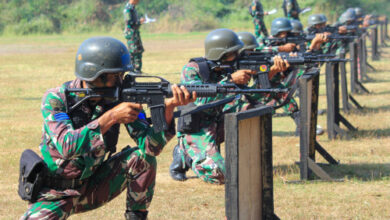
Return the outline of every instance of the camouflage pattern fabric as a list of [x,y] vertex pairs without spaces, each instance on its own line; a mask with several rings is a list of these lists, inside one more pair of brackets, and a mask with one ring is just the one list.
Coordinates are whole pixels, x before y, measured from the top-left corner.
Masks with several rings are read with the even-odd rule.
[[[228,104],[205,110],[204,112],[207,116],[207,120],[201,120],[200,125],[201,128],[199,132],[187,134],[178,132],[177,134],[183,161],[184,161],[184,153],[192,159],[192,169],[197,176],[208,183],[223,184],[224,180],[225,170],[224,159],[221,155],[218,149],[220,143],[224,142],[224,131],[222,118],[223,114],[234,112],[244,111],[254,106],[248,102],[248,98],[255,100],[260,99],[261,95],[257,94],[249,97],[238,95],[235,100]],[[193,61],[184,66],[181,76],[181,83],[186,84],[203,84],[199,74],[199,65]],[[231,95],[220,94],[215,97],[199,98],[194,103],[197,105],[202,105],[214,101],[230,97]],[[224,74],[219,75],[212,72],[209,82],[214,83],[226,84],[228,81],[228,77]]]
[[[283,83],[283,79],[286,78],[280,73],[276,74],[270,81],[272,89],[273,88],[282,88],[280,89],[288,88],[294,84],[292,83],[296,83],[296,79],[298,74],[303,74],[299,68],[294,68],[294,69],[285,73],[287,75],[292,74],[293,80],[288,83],[289,84]],[[260,102],[267,105],[267,106],[271,106],[275,107],[283,103],[288,97],[288,92],[284,93],[270,94],[266,94],[265,96]],[[289,115],[291,115],[299,110],[298,105],[294,98],[290,97],[289,101],[284,105],[282,107],[283,111]]]
[[[284,0],[283,7],[283,8],[285,12],[285,17],[287,17],[289,19],[293,19],[300,20],[299,17],[300,8],[296,0]],[[297,14],[293,15],[295,11],[295,13]]]
[[141,39],[139,30],[141,23],[134,5],[127,3],[124,10],[125,25],[124,35],[127,41],[128,48],[131,55],[131,60],[135,70],[140,71],[141,71],[142,67],[142,54],[144,50]]
[[[134,122],[126,125],[129,134],[137,144],[137,148],[128,147],[106,160],[106,156],[109,151],[109,143],[116,145],[119,131],[110,137],[116,140],[110,140],[106,134],[102,135],[97,119],[108,109],[103,105],[97,104],[94,108],[88,103],[84,103],[75,110],[89,117],[80,123],[80,118],[65,113],[65,103],[70,103],[79,100],[75,93],[66,99],[64,91],[66,87],[65,84],[60,87],[48,90],[42,100],[41,110],[44,119],[42,141],[40,145],[40,150],[49,170],[49,176],[69,180],[73,179],[82,180],[83,184],[79,188],[73,189],[61,189],[44,186],[39,194],[37,202],[30,204],[28,209],[21,219],[39,219],[64,219],[75,213],[83,212],[100,207],[117,196],[129,185],[129,193],[128,204],[132,210],[147,209],[152,199],[156,173],[156,161],[155,156],[159,155],[165,145],[175,135],[174,123],[172,123],[170,130],[165,132],[155,133],[146,120],[139,118]],[[77,79],[69,83],[69,88],[81,88],[81,80]],[[63,172],[56,175],[57,171],[63,168]],[[75,124],[81,126],[76,128]]]
[[266,37],[268,36],[268,31],[264,22],[264,12],[262,4],[258,1],[252,1],[251,6],[251,15],[253,19],[253,22],[255,26],[255,34],[256,38],[260,37],[262,35]]
[[257,38],[257,42],[259,43],[259,47],[255,48],[256,51],[258,51],[266,53],[277,53],[279,52],[278,48],[280,47],[276,46],[269,45],[268,41],[267,41],[265,36],[262,35]]

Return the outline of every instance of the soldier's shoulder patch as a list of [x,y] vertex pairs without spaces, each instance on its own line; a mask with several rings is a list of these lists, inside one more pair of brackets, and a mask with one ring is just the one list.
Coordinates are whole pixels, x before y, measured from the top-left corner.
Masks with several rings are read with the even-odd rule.
[[64,106],[61,102],[60,100],[52,98],[52,99],[49,100],[49,103],[51,107],[54,111],[60,111],[63,107]]

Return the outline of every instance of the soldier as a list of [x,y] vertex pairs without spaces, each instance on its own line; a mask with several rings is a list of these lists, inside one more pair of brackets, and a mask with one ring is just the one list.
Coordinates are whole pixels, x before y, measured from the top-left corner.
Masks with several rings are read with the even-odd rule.
[[[296,124],[296,130],[295,135],[299,135],[300,123],[300,115],[298,106],[294,98],[288,97],[288,93],[281,93],[277,94],[267,94],[263,102],[269,105],[276,106],[287,101],[287,102],[283,107],[284,112],[292,118]],[[304,68],[293,66],[286,71],[278,73],[274,77],[270,78],[271,86],[275,88],[280,88],[291,87],[295,83],[297,78],[304,74]],[[284,38],[292,35],[293,27],[291,21],[286,18],[278,18],[273,20],[271,27],[271,32],[272,38]],[[261,46],[256,49],[264,52],[268,52],[263,48],[276,48],[271,51],[278,50],[281,52],[294,52],[298,50],[297,44],[291,43],[284,44],[277,42],[268,42],[265,39],[264,44],[266,46]],[[315,50],[327,39],[323,39],[324,35],[317,35],[313,40],[308,50]],[[300,47],[307,47],[303,43]],[[279,50],[282,48],[284,51]],[[302,49],[306,50],[306,48]]]
[[[268,53],[275,52],[273,53],[284,52],[292,52],[297,49],[295,43],[289,43],[282,45],[271,45],[267,38],[260,36],[260,37],[256,39],[259,44],[259,47],[255,50]],[[291,23],[288,19],[284,18],[277,18],[272,21],[271,28],[271,36],[268,38],[282,38],[287,36],[287,34],[291,32],[293,28]]]
[[301,22],[299,20],[291,19],[290,21],[293,28],[290,33],[294,36],[298,36],[302,35],[304,31],[303,30],[303,26]]
[[253,19],[253,22],[255,26],[255,34],[256,38],[260,37],[260,35],[263,35],[264,37],[268,37],[268,32],[266,26],[264,22],[264,15],[268,15],[268,12],[263,11],[263,7],[260,1],[256,0],[253,0],[251,5],[249,8],[249,12]]
[[[225,171],[224,160],[219,151],[219,146],[224,140],[223,119],[223,115],[227,113],[243,111],[256,105],[261,96],[252,95],[250,96],[238,96],[231,103],[215,106],[194,115],[189,118],[180,118],[178,125],[178,145],[174,148],[173,155],[173,161],[170,167],[170,175],[174,180],[183,181],[187,179],[185,173],[191,167],[197,176],[203,180],[210,183],[221,184],[225,182]],[[237,35],[232,31],[228,29],[218,29],[209,33],[205,40],[205,58],[192,58],[189,63],[184,66],[181,76],[181,83],[188,84],[219,83],[219,84],[234,83],[240,85],[246,85],[249,81],[255,72],[250,70],[239,70],[235,72],[231,69],[211,68],[210,63],[219,63],[223,65],[229,65],[233,63],[238,56],[238,51],[243,47],[243,43],[239,40]],[[280,57],[276,57],[275,64],[271,67],[270,75],[285,70],[289,66]],[[194,104],[197,105],[209,104],[222,99],[228,98],[233,96],[218,95],[217,97],[210,98],[198,98]]]
[[301,10],[298,4],[297,0],[285,0],[283,1],[283,5],[282,7],[284,11],[285,17],[287,17],[289,19],[293,19],[300,20],[299,18],[299,14]]
[[140,19],[136,10],[136,6],[140,0],[129,0],[124,9],[125,27],[124,34],[127,41],[129,51],[131,55],[131,62],[134,67],[134,71],[138,73],[142,73],[141,68],[142,70],[142,54],[144,50],[141,39],[139,28],[143,24],[145,20],[142,16]]
[[[76,56],[76,67],[75,74],[77,78],[58,87],[48,90],[43,97],[41,108],[44,120],[42,141],[40,147],[44,162],[48,169],[38,195],[30,204],[22,219],[65,219],[72,214],[83,212],[98,208],[113,199],[128,187],[127,210],[125,214],[126,219],[147,219],[147,210],[153,197],[156,173],[156,157],[162,150],[164,146],[175,134],[173,118],[173,111],[176,106],[188,104],[191,100],[188,91],[183,87],[172,86],[174,97],[165,100],[165,118],[170,127],[169,131],[155,133],[144,116],[141,104],[126,102],[114,104],[105,99],[95,98],[81,104],[70,113],[66,112],[66,106],[73,105],[82,98],[75,93],[65,94],[65,88],[91,88],[120,86],[124,73],[132,69],[129,53],[125,45],[118,40],[108,37],[95,37],[86,40],[80,46]],[[129,134],[137,143],[138,147],[124,147],[120,153],[111,155],[105,160],[106,156],[115,152],[119,134],[119,124],[124,124]],[[192,97],[197,98],[195,92]]]

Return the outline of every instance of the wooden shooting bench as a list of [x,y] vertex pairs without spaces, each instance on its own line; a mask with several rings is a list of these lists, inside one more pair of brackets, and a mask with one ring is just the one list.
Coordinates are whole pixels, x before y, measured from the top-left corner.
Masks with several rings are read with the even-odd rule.
[[225,185],[225,192],[226,216],[228,220],[242,220],[279,219],[274,213],[273,186],[272,151],[272,107],[263,106],[243,112],[233,113],[225,115],[225,145],[226,151],[225,164],[226,168]]

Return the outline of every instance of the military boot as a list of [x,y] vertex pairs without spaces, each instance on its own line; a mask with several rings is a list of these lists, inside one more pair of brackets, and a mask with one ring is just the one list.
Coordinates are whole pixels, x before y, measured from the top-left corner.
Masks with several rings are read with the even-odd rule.
[[296,127],[295,136],[299,136],[300,134],[301,125],[300,124],[300,112],[298,111],[293,113],[292,113],[291,117],[292,117],[296,125]]
[[173,151],[173,160],[170,166],[170,171],[169,169],[170,175],[174,180],[180,181],[184,181],[187,180],[186,173],[189,169],[191,167],[192,159],[186,156],[185,157],[185,163],[183,164],[182,158],[179,149],[179,145],[176,145]]
[[138,211],[126,210],[125,214],[123,215],[125,215],[125,219],[128,220],[145,220],[147,219],[148,211]]

